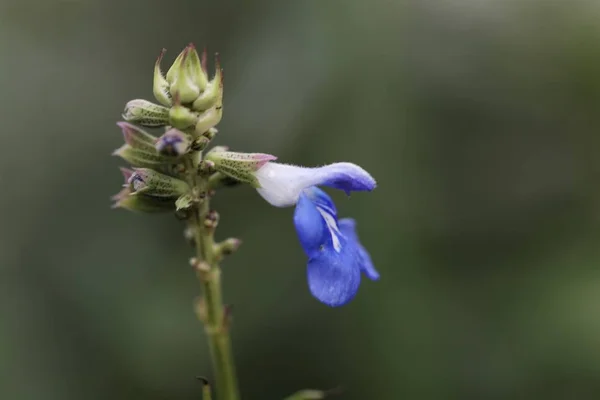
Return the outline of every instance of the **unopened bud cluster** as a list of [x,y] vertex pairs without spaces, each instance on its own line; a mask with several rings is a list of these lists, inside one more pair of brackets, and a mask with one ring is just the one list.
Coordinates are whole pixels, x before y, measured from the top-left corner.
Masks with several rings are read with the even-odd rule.
[[[122,169],[125,180],[122,190],[113,197],[115,207],[144,212],[160,212],[180,210],[189,208],[202,197],[193,190],[194,173],[189,169],[198,169],[198,173],[205,173],[206,165],[213,163],[209,161],[199,162],[201,154],[218,132],[215,127],[221,120],[223,102],[223,76],[218,57],[215,57],[215,72],[211,80],[208,75],[206,50],[200,57],[193,44],[189,44],[178,56],[165,74],[161,70],[161,61],[166,51],[162,51],[154,66],[153,93],[159,104],[143,99],[135,99],[128,102],[122,115],[126,122],[118,122],[126,142],[112,153],[130,164],[134,169]],[[153,135],[142,127],[164,129],[162,135]],[[213,186],[229,183],[216,176],[210,178]]]
[[[161,71],[161,64],[165,51],[161,52],[154,66],[153,93],[159,104],[143,99],[135,99],[128,102],[123,113],[124,122],[118,122],[126,142],[112,153],[130,164],[134,169],[124,169],[125,181],[123,190],[113,197],[115,207],[144,212],[176,211],[185,218],[185,211],[202,201],[204,197],[212,195],[215,189],[245,183],[259,189],[256,172],[265,164],[277,158],[271,155],[259,153],[243,153],[231,152],[226,146],[214,146],[203,156],[204,151],[218,132],[215,126],[221,121],[223,102],[223,75],[219,59],[215,56],[215,72],[211,80],[208,75],[206,50],[200,57],[193,44],[189,44],[178,56],[165,74]],[[194,188],[197,176],[206,177],[208,185],[201,194]],[[144,127],[164,129],[162,135],[158,136],[145,131]]]
[[149,127],[170,126],[186,133],[196,139],[206,133],[220,121],[222,116],[223,76],[218,55],[215,59],[215,73],[212,79],[208,80],[206,51],[202,54],[202,61],[192,43],[181,52],[167,72],[163,74],[160,64],[165,53],[164,49],[155,63],[153,85],[153,93],[159,104],[140,99],[135,99],[127,103],[123,116],[126,121]]

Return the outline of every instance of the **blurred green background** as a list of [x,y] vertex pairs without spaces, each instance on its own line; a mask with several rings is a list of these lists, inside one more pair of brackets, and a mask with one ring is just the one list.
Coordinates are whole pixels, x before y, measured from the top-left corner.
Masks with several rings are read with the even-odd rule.
[[115,123],[128,99],[151,98],[152,68],[162,47],[168,48],[165,67],[189,41],[221,53],[225,74],[225,113],[216,142],[239,151],[275,153],[282,162],[312,165],[348,160],[363,166],[377,178],[380,187],[372,193],[346,196],[331,191],[341,215],[358,219],[359,232],[383,278],[378,282],[364,281],[356,299],[344,308],[329,309],[310,297],[305,280],[305,260],[292,225],[292,209],[273,209],[248,187],[220,192],[214,202],[222,217],[218,237],[239,236],[245,241],[240,251],[224,263],[225,297],[235,308],[233,339],[243,399],[280,399],[298,389],[344,387],[342,399],[600,399],[600,49],[600,4],[596,1],[507,0],[183,1],[1,0],[0,7],[0,114],[2,121],[0,175],[0,398],[8,400],[135,399],[199,399],[201,389],[195,375],[210,375],[205,338],[191,306],[200,289],[187,261],[192,252],[182,240],[182,226],[173,216],[146,216],[110,210],[109,196],[120,190],[119,160],[109,155],[123,140]]

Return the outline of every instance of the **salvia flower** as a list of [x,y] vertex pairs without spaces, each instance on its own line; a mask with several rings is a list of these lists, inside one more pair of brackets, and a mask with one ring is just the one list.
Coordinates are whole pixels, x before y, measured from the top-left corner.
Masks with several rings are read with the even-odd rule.
[[316,186],[322,185],[342,190],[348,194],[353,191],[372,191],[376,186],[376,182],[369,173],[357,165],[348,162],[330,164],[322,167],[310,168],[274,163],[275,156],[252,153],[248,154],[218,151],[209,153],[206,157],[213,161],[218,172],[236,179],[252,184],[266,201],[277,207],[296,206],[294,222],[299,239],[305,252],[309,259],[307,273],[309,288],[312,294],[323,303],[333,307],[345,304],[354,297],[358,289],[362,272],[375,281],[379,278],[368,253],[361,244],[356,233],[354,220],[348,219],[338,220],[336,207],[330,197]]

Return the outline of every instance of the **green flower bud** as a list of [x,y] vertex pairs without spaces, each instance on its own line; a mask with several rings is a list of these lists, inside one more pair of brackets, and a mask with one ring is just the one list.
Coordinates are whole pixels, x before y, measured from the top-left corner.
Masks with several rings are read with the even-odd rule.
[[[200,92],[206,90],[208,79],[202,62],[195,48],[194,44],[190,43],[188,47],[189,49],[189,59],[188,61],[191,74],[195,84],[200,88]],[[206,48],[203,52],[203,58],[206,59]]]
[[223,151],[213,152],[206,154],[205,160],[214,162],[214,169],[234,179],[251,185],[256,188],[261,187],[254,173],[266,163],[277,159],[276,157],[268,154],[256,153],[242,153]]
[[169,124],[177,129],[184,130],[193,126],[197,123],[198,119],[198,115],[187,108],[181,105],[180,99],[177,93],[174,98],[174,105],[170,108],[169,113]]
[[111,208],[122,208],[132,211],[148,213],[161,213],[173,211],[175,210],[175,198],[163,198],[146,196],[142,194],[133,196],[128,182],[131,177],[134,173],[134,171],[125,168],[121,168],[126,184],[122,190],[111,198],[114,202]]
[[217,54],[215,62],[215,75],[211,81],[207,85],[205,90],[201,93],[193,103],[192,108],[196,111],[204,111],[216,105],[216,103],[223,97],[223,76],[218,55]]
[[169,118],[169,109],[167,108],[142,99],[136,99],[127,103],[122,117],[128,122],[133,122],[145,126],[153,127],[158,126],[164,126],[168,124]]
[[171,106],[172,102],[172,97],[169,90],[170,85],[164,76],[161,70],[160,65],[162,59],[167,49],[163,49],[160,54],[155,64],[154,72],[153,87],[153,93],[158,102],[167,107]]
[[193,45],[190,45],[183,50],[182,57],[170,86],[170,92],[172,96],[178,95],[182,103],[191,103],[199,96],[201,89],[198,85],[195,75],[199,69],[202,73],[199,57]]
[[202,151],[207,147],[211,140],[204,136],[198,136],[192,143],[191,148],[195,151]]
[[117,125],[121,128],[124,137],[125,143],[133,148],[146,150],[147,151],[151,151],[155,146],[157,138],[134,125],[126,122],[118,122]]
[[218,130],[214,127],[210,128],[210,129],[203,133],[203,136],[210,140],[211,140],[215,137],[218,132]]
[[230,255],[234,253],[238,250],[242,243],[241,239],[235,238],[230,238],[221,242],[215,246],[215,251],[218,258],[222,258],[223,256]]
[[128,180],[129,185],[132,195],[137,195],[142,194],[147,196],[165,198],[177,198],[182,195],[189,193],[190,189],[187,183],[174,177],[168,176],[147,168],[136,168]]
[[135,148],[128,144],[125,144],[113,152],[113,155],[123,159],[135,167],[154,168],[156,169],[162,166],[166,166],[178,163],[179,161],[177,157],[170,156],[159,154],[154,147],[149,149],[141,148]]
[[184,49],[177,57],[170,68],[169,69],[166,74],[166,79],[169,84],[173,84],[176,78],[178,73],[186,50]]
[[204,112],[199,116],[195,125],[195,134],[202,135],[219,123],[222,117],[222,105],[221,102],[208,110]]

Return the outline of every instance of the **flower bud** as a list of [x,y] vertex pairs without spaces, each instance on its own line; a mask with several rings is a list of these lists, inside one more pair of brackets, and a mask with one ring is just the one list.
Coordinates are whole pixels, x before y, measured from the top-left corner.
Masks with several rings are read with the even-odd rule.
[[134,171],[125,168],[121,168],[126,184],[122,190],[111,198],[114,202],[111,208],[121,208],[133,211],[149,213],[169,212],[175,210],[175,200],[172,198],[160,198],[142,195],[144,194],[133,196],[130,188],[128,182],[131,177],[134,173]]
[[133,195],[142,194],[147,196],[165,198],[177,198],[182,195],[188,193],[190,189],[187,183],[174,177],[168,176],[147,168],[136,168],[128,179],[129,187]]
[[192,143],[191,148],[195,151],[203,151],[207,146],[210,142],[210,141],[211,140],[204,136],[198,136]]
[[179,72],[184,55],[184,54],[186,50],[184,49],[177,57],[169,69],[166,74],[166,79],[169,84],[173,84]]
[[190,136],[174,128],[164,133],[157,141],[155,147],[156,150],[159,154],[168,156],[177,157],[187,153],[189,151],[191,143]]
[[135,148],[128,144],[123,145],[112,153],[112,154],[123,159],[135,167],[156,168],[175,164],[180,161],[175,157],[166,155],[158,154],[154,146],[148,149],[144,148]]
[[170,85],[164,76],[161,70],[160,65],[162,59],[167,49],[163,49],[160,54],[155,64],[154,72],[153,87],[153,93],[158,102],[167,107],[171,106],[172,102],[172,97],[169,90]]
[[214,138],[218,132],[218,130],[214,127],[212,127],[205,132],[204,131],[203,136],[210,140],[214,139]]
[[219,256],[228,255],[232,254],[238,250],[242,243],[241,239],[235,238],[230,238],[223,241],[218,244],[216,249]]
[[150,127],[167,125],[169,120],[169,110],[167,108],[142,99],[136,99],[127,103],[122,117],[127,121],[137,123],[141,125]]
[[[193,43],[191,43],[187,46],[190,48],[189,53],[189,59],[188,61],[191,74],[195,84],[200,88],[200,92],[206,90],[208,79],[202,62],[199,56]],[[206,50],[204,50],[203,58],[204,58],[204,67],[206,62]]]
[[169,124],[174,127],[178,129],[183,130],[191,127],[195,125],[198,120],[198,115],[182,105],[179,98],[179,94],[176,94],[174,98],[174,105],[170,108],[169,113]]
[[223,76],[218,55],[217,54],[215,61],[215,75],[211,81],[207,85],[205,90],[197,97],[193,103],[192,108],[197,111],[203,111],[207,110],[215,105],[219,99],[222,99],[223,85]]
[[199,116],[195,125],[195,134],[202,135],[219,123],[222,117],[222,105],[220,101],[218,104],[208,110],[204,112]]
[[276,157],[268,154],[256,153],[242,153],[223,151],[210,152],[206,155],[205,159],[213,162],[215,170],[237,180],[251,185],[256,188],[260,186],[254,173],[266,163],[277,159]]
[[170,92],[172,96],[178,94],[182,103],[191,103],[198,97],[202,89],[197,82],[196,76],[199,70],[203,75],[198,55],[192,44],[183,50],[181,59],[179,63],[170,86]]
[[121,128],[124,138],[125,143],[130,146],[134,148],[143,149],[149,151],[153,149],[157,140],[157,138],[134,125],[126,122],[118,122],[117,125]]

